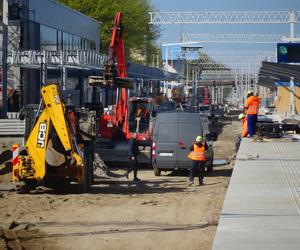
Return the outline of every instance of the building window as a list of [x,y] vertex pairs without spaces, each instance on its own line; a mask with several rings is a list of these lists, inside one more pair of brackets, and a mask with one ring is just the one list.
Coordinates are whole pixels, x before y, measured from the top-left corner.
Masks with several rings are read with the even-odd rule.
[[95,42],[84,38],[81,38],[81,49],[84,50],[96,50],[96,46]]
[[41,30],[40,34],[41,38],[41,50],[56,51],[57,49],[57,38],[58,40],[57,34],[57,30],[43,25],[41,25]]
[[81,44],[81,48],[82,50],[86,50],[87,48],[87,40],[83,38],[82,39]]
[[63,50],[71,50],[71,35],[67,33],[63,32]]
[[72,36],[73,50],[79,50],[80,48],[80,40],[78,36]]
[[58,34],[57,37],[57,48],[58,50],[62,50],[63,48],[63,40],[62,31],[59,31],[58,29],[57,34]]
[[95,50],[96,48],[95,42],[81,37],[70,34],[69,33],[54,29],[47,26],[41,25],[41,30],[40,34],[41,40],[40,39],[41,46],[41,50],[53,51],[64,50]]

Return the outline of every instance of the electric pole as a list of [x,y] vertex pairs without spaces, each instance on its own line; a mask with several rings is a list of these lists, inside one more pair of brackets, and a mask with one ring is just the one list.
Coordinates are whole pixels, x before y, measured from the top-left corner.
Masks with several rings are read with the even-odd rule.
[[1,118],[6,118],[7,114],[7,69],[8,71],[7,62],[7,51],[8,31],[8,0],[3,0],[3,35],[2,48],[3,52],[2,59],[2,107]]

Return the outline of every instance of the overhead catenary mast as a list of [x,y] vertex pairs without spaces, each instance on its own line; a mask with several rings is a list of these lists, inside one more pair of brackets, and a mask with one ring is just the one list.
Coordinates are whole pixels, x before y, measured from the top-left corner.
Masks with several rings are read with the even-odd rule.
[[151,24],[290,24],[290,34],[289,38],[285,38],[286,41],[294,42],[299,40],[295,36],[295,24],[300,22],[300,11],[203,11],[199,12],[149,12]]

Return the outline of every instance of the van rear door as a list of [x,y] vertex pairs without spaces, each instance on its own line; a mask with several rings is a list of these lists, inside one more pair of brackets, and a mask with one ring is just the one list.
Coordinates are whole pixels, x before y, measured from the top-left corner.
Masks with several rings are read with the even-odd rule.
[[185,122],[179,122],[178,125],[178,165],[182,168],[190,168],[192,164],[191,165],[191,160],[188,159],[187,156],[190,152],[190,147],[192,146],[195,139],[197,135],[202,135],[201,126],[199,119],[198,120],[191,122],[189,120],[189,123]]
[[178,126],[176,122],[163,122],[165,123],[161,123],[157,124],[158,128],[155,129],[155,135],[154,135],[156,146],[156,163],[158,168],[173,168],[177,167],[177,160],[178,156],[177,145],[178,138],[177,137]]

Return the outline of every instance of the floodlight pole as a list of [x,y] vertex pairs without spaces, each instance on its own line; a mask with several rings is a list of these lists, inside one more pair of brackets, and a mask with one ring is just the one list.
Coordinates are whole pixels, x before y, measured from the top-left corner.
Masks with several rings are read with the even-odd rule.
[[295,90],[294,77],[291,77],[290,80],[290,113],[291,115],[295,115],[295,100],[294,96]]
[[294,42],[295,34],[295,29],[296,17],[295,12],[289,12],[289,16],[290,30],[290,42],[292,43]]
[[8,37],[8,0],[3,0],[3,35],[2,48],[3,52],[2,59],[2,107],[1,118],[6,118],[7,116],[7,109],[8,111],[7,102],[7,73],[8,69],[7,64],[7,49],[8,43],[7,45]]

